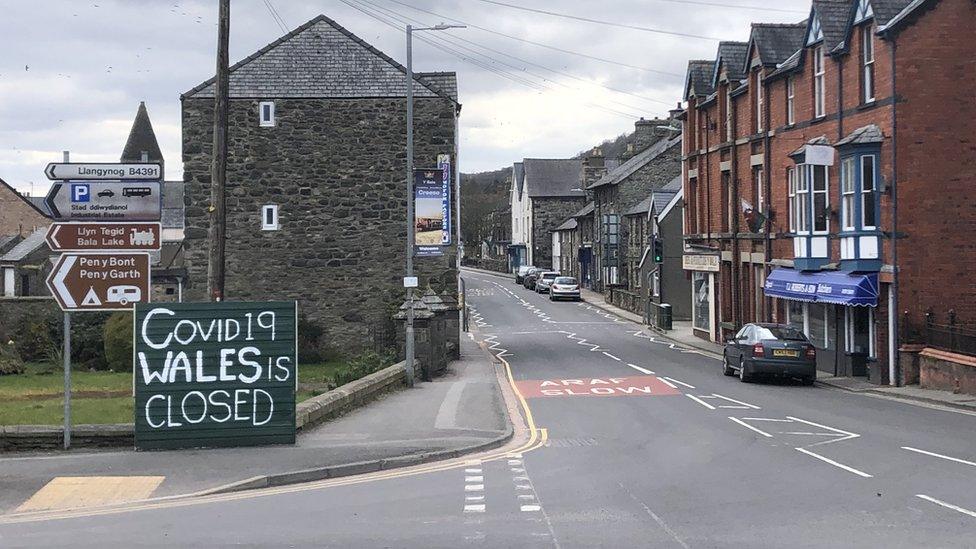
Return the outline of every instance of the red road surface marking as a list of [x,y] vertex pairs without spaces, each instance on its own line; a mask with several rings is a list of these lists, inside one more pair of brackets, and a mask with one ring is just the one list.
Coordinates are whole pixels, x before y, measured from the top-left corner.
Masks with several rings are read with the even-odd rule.
[[677,390],[667,385],[654,376],[634,376],[630,377],[580,378],[540,380],[524,380],[515,382],[519,391],[524,398],[581,396],[657,396],[682,394]]

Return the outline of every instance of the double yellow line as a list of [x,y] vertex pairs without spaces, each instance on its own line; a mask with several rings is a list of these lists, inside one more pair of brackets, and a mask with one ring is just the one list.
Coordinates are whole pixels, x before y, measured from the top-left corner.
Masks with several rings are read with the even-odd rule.
[[[293,493],[408,477],[460,468],[477,455],[465,456],[441,462],[336,479],[327,479],[303,484],[230,493],[199,496],[179,496],[146,500],[129,504],[95,509],[76,509],[12,514],[0,517],[0,525],[100,516],[133,512],[175,508],[226,502]],[[517,454],[529,452],[544,446],[548,438],[547,429],[536,426],[530,409],[524,397],[519,393],[513,377],[510,364],[503,358],[497,357],[504,366],[507,379],[525,417],[529,439],[514,449],[497,449],[477,459],[484,461],[493,461]]]

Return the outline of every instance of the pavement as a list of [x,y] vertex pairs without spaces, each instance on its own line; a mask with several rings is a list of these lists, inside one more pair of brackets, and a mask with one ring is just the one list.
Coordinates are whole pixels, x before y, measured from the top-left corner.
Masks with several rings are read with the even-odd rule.
[[787,547],[972,547],[976,521],[976,443],[972,436],[976,412],[790,382],[744,383],[721,374],[720,362],[706,352],[666,339],[590,303],[554,303],[502,277],[465,270],[474,337],[493,352],[517,389],[525,421],[535,440],[519,449],[472,457],[460,463],[144,506],[78,512],[18,520],[0,517],[0,546],[153,546],[490,547],[740,547],[744,548]]
[[[461,346],[462,359],[451,363],[444,376],[384,396],[337,419],[300,433],[295,446],[164,451],[103,451],[0,454],[0,513],[95,505],[241,488],[237,484],[278,484],[333,474],[349,464],[367,464],[411,456],[448,452],[501,444],[512,434],[508,416],[491,357],[472,340],[464,337]],[[106,478],[125,479],[108,484]]]

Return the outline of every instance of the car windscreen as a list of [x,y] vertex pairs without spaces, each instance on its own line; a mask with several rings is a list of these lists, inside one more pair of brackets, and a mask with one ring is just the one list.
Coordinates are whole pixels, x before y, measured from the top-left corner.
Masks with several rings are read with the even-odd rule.
[[558,273],[543,273],[542,276],[543,279],[550,280],[557,278],[559,276]]
[[805,335],[795,327],[769,327],[757,326],[757,339],[762,340],[779,340],[802,341],[806,341]]
[[576,279],[571,277],[557,277],[554,281],[555,284],[566,285],[576,285],[577,283]]

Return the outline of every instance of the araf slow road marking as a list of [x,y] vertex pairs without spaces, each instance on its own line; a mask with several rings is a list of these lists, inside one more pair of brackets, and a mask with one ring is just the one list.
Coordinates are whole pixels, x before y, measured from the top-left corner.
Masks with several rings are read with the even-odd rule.
[[624,377],[531,380],[516,381],[516,385],[521,395],[526,398],[580,396],[657,396],[682,394],[676,388],[654,376],[632,376]]

